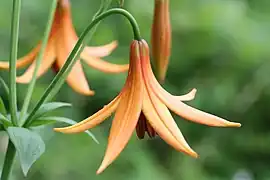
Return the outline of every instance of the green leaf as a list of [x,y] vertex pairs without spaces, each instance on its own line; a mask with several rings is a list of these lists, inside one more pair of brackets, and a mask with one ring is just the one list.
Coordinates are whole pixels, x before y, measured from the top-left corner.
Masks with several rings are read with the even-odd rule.
[[[63,117],[58,117],[52,116],[54,117],[42,117],[35,120],[31,123],[30,127],[34,127],[46,125],[51,124],[53,124],[57,122],[62,122],[67,124],[72,125],[76,124],[77,122],[71,119]],[[89,135],[98,145],[99,143],[95,136],[88,130],[84,132]]]
[[5,129],[3,125],[1,123],[0,125],[0,131],[4,131]]
[[0,79],[0,84],[3,88],[5,92],[5,94],[8,98],[9,92],[9,90],[8,86],[2,78],[1,76]]
[[0,113],[4,114],[2,115],[7,115],[7,112],[3,101],[1,97],[0,98]]
[[0,112],[0,121],[2,125],[3,123],[3,126],[7,128],[7,127],[12,126],[12,122],[6,117],[2,114]]
[[13,127],[9,127],[7,130],[9,137],[13,143],[16,149],[19,156],[21,167],[24,174],[26,176],[29,170],[32,165],[45,151],[45,144],[41,137],[37,134],[25,128]]
[[47,113],[57,109],[59,108],[71,106],[71,104],[70,103],[58,102],[50,102],[52,103],[47,103],[42,105],[36,112],[32,119],[36,119],[42,116]]

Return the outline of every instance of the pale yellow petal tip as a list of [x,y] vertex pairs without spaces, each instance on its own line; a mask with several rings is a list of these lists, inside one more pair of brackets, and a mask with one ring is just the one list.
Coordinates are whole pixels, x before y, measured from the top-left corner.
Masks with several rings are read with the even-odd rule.
[[31,81],[31,77],[25,76],[21,75],[23,76],[16,77],[16,81],[17,83],[26,84],[30,82]]
[[225,125],[228,127],[240,127],[243,126],[239,123],[231,122],[229,122]]
[[99,168],[96,172],[97,175],[101,174],[107,167],[108,166],[107,162],[106,165],[103,161]]
[[194,150],[189,147],[187,149],[186,147],[184,153],[185,153],[190,156],[194,158],[198,158],[199,156]]
[[197,91],[197,90],[198,89],[194,88],[189,92],[191,93],[187,93],[191,96],[191,99],[194,99],[196,95]]
[[53,129],[55,132],[68,133],[68,128],[70,127],[65,127],[63,128],[53,128]]
[[95,91],[89,90],[85,91],[78,91],[78,93],[79,93],[86,96],[91,96],[95,95]]

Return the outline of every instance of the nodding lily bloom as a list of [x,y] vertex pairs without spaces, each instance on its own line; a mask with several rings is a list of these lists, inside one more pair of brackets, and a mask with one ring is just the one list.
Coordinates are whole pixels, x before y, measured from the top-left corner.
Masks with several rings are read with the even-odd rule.
[[152,40],[151,45],[153,60],[155,67],[157,78],[160,82],[163,82],[165,78],[169,62],[169,60],[171,53],[171,30],[170,19],[169,4],[169,0],[155,0],[154,14],[152,28]]
[[[78,39],[74,28],[72,22],[71,16],[71,12],[69,0],[59,0],[55,14],[53,23],[48,42],[41,64],[37,74],[38,77],[42,76],[50,67],[57,72],[64,64],[69,55],[76,43]],[[128,70],[128,65],[119,65],[110,63],[105,61],[99,58],[109,55],[116,47],[118,43],[114,41],[109,44],[103,46],[91,47],[86,47],[81,54],[81,58],[90,66],[101,71],[108,73],[118,73],[123,72]],[[66,80],[67,82],[75,91],[84,95],[93,95],[94,91],[90,90],[80,61],[78,60],[71,71]],[[38,54],[40,49],[41,43],[39,43],[30,53],[23,57],[17,60],[16,65],[17,68],[21,68],[31,63],[32,63],[25,73],[17,78],[17,82],[22,83],[30,83],[35,67],[35,60]],[[0,62],[0,68],[5,69],[9,68],[9,62]]]
[[139,138],[143,138],[146,131],[150,137],[158,135],[177,150],[196,158],[198,154],[192,150],[186,141],[174,120],[169,110],[169,109],[185,119],[195,122],[211,126],[226,127],[240,127],[239,123],[230,122],[218,117],[201,111],[185,104],[182,101],[192,100],[197,90],[193,90],[188,94],[181,96],[174,96],[172,95],[162,88],[156,79],[152,71],[149,56],[149,51],[147,43],[143,40],[140,41],[134,40],[131,45],[130,60],[130,68],[126,82],[122,90],[118,96],[102,109],[93,115],[81,122],[69,127],[61,128],[55,128],[55,131],[66,133],[78,133],[94,127],[102,122],[114,112],[115,114],[109,136],[107,149],[102,163],[97,172],[99,174],[109,165],[114,161],[127,144],[135,128]]

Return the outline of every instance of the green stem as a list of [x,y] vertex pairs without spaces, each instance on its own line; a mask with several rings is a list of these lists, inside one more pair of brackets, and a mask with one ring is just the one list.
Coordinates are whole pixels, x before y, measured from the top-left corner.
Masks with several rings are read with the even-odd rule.
[[37,78],[38,69],[40,68],[41,62],[46,48],[50,34],[52,26],[54,20],[54,16],[57,5],[58,0],[53,0],[46,28],[44,34],[41,46],[40,51],[37,57],[36,64],[31,81],[28,87],[27,93],[25,99],[24,98],[24,102],[20,115],[20,122],[23,122],[24,118],[24,117],[27,112],[35,85]]
[[4,162],[3,167],[1,178],[1,180],[8,180],[11,174],[12,168],[13,166],[16,153],[16,150],[12,142],[9,140],[7,149]]
[[35,114],[35,113],[42,105],[42,104],[46,102],[51,93],[54,94],[59,90],[63,83],[73,66],[76,62],[76,57],[78,57],[83,49],[85,43],[85,39],[90,30],[97,25],[100,21],[109,16],[113,14],[119,14],[125,16],[129,21],[132,27],[134,35],[134,39],[138,40],[142,40],[141,39],[139,28],[137,23],[133,16],[127,11],[123,9],[119,8],[115,8],[107,11],[101,14],[92,21],[83,32],[77,42],[75,46],[69,56],[64,65],[57,74],[52,81],[50,85],[49,85],[39,101],[29,115],[23,126],[24,127],[28,127],[31,123],[34,120],[32,119]]
[[21,0],[13,0],[12,20],[11,29],[11,44],[9,70],[10,68],[9,75],[9,91],[10,89],[9,98],[10,110],[11,116],[11,120],[14,125],[17,125],[17,103],[16,84],[16,66],[17,56],[18,46],[19,30],[20,12],[21,4]]

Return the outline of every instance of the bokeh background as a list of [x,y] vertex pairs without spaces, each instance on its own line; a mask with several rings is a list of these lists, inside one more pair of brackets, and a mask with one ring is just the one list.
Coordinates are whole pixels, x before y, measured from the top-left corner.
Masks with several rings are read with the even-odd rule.
[[[23,179],[32,180],[90,180],[106,180],[110,179],[127,180],[243,180],[270,180],[270,134],[269,121],[270,113],[269,109],[270,99],[270,48],[270,0],[171,0],[170,10],[173,33],[172,55],[166,81],[164,87],[170,92],[176,94],[183,94],[196,87],[198,91],[196,99],[187,103],[195,107],[233,121],[241,122],[243,126],[239,129],[225,128],[215,128],[191,123],[175,115],[175,120],[191,146],[199,153],[200,158],[194,159],[176,151],[159,138],[139,140],[133,136],[127,147],[119,157],[103,174],[96,176],[95,172],[101,162],[105,151],[111,120],[110,118],[92,131],[100,142],[98,146],[87,134],[65,135],[52,132],[52,126],[40,130],[46,141],[47,150],[31,169],[27,178],[24,178],[18,163],[12,179],[17,180]],[[61,90],[55,99],[59,101],[69,102],[73,104],[72,109],[60,109],[57,113],[79,121],[92,114],[101,108],[118,94],[126,78],[126,73],[115,75],[105,74],[89,67],[84,64],[84,68],[91,87],[96,91],[96,95],[92,97],[86,97],[76,94],[66,85]],[[46,22],[51,0],[42,1],[28,0],[22,2],[22,12],[19,45],[19,56],[26,54],[42,37]],[[119,41],[119,47],[106,60],[117,63],[127,63],[132,33],[128,23],[122,16],[116,15],[105,20],[99,27],[90,44],[95,45],[105,44],[115,39]],[[154,0],[125,0],[125,6],[136,18],[140,26],[143,37],[150,42],[150,37]],[[74,25],[78,34],[87,26],[98,7],[100,1],[88,0],[71,0]],[[9,56],[9,49],[11,0],[0,0],[0,60],[6,60]],[[33,98],[32,105],[36,102],[54,76],[52,71],[39,79]],[[6,146],[6,135],[1,132],[0,149],[0,159],[2,163]],[[18,85],[19,106],[22,105],[27,85]],[[7,80],[7,72],[1,69],[0,76]],[[1,88],[0,95],[4,95]]]

